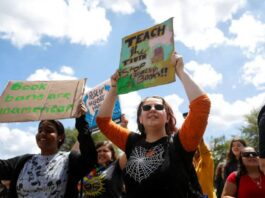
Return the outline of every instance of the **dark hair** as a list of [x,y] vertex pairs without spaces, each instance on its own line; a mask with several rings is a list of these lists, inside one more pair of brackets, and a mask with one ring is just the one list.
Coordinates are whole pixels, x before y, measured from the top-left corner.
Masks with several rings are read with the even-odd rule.
[[237,158],[236,157],[232,151],[232,146],[234,142],[239,142],[245,147],[247,146],[246,142],[244,142],[246,141],[240,138],[236,137],[231,140],[229,148],[229,152],[227,154],[227,164],[230,163],[237,162]]
[[225,166],[225,162],[222,162],[218,163],[215,173],[215,178],[222,177],[222,179],[224,174],[223,171],[225,170],[223,170]]
[[[245,165],[243,164],[242,155],[240,155],[239,159],[239,163],[238,172],[239,176],[246,175],[247,174],[247,170]],[[254,150],[255,151],[256,151],[255,148],[251,147],[247,147],[249,148],[253,148]]]
[[44,122],[48,122],[55,126],[57,131],[57,133],[59,136],[63,136],[62,137],[61,141],[59,141],[58,146],[59,149],[64,142],[65,138],[65,130],[63,125],[60,121],[56,120],[42,120],[39,124],[38,128],[42,127],[41,126]]
[[113,144],[109,141],[100,141],[102,142],[98,142],[95,147],[97,148],[95,149],[101,148],[99,147],[105,146],[111,151],[112,157],[111,155],[111,160],[114,161],[116,160],[116,154]]
[[168,123],[165,124],[165,127],[167,135],[170,135],[177,131],[176,124],[176,119],[173,112],[172,108],[170,106],[162,97],[158,96],[150,96],[152,97],[148,97],[141,101],[138,107],[137,112],[137,121],[138,129],[141,133],[141,135],[146,135],[145,133],[145,129],[143,125],[142,123],[141,125],[139,118],[141,114],[142,110],[142,107],[144,103],[147,99],[152,98],[161,99],[162,101],[162,103],[165,107],[166,112],[169,119]]

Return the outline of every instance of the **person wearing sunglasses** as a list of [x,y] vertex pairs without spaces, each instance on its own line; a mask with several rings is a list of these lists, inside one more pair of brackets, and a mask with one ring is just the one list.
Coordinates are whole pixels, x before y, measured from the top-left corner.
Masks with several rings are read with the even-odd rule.
[[239,160],[239,167],[238,171],[235,171],[230,174],[227,179],[223,190],[222,197],[223,198],[231,198],[235,197],[240,198],[264,198],[265,196],[265,177],[259,167],[259,158],[258,154],[253,147],[244,147],[241,152]]
[[[148,97],[141,101],[137,110],[137,122],[139,133],[134,133],[115,124],[111,119],[112,112],[115,100],[117,96],[117,81],[119,77],[118,72],[112,75],[111,80],[111,89],[100,108],[97,118],[97,123],[101,131],[116,145],[125,152],[127,161],[123,170],[123,177],[125,182],[126,192],[126,198],[137,197],[137,198],[144,197],[177,197],[181,198],[186,196],[188,189],[188,182],[182,174],[187,166],[192,166],[192,159],[195,151],[201,140],[207,125],[208,116],[210,111],[210,101],[208,97],[191,78],[185,70],[182,57],[173,52],[171,61],[175,67],[175,72],[180,81],[183,85],[190,103],[190,112],[182,125],[178,130],[176,127],[176,119],[170,105],[161,96],[154,96]],[[174,153],[172,155],[171,148],[173,148]]]
[[260,167],[263,172],[264,175],[265,173],[265,104],[261,109],[259,113],[257,121],[258,125],[259,133],[259,146],[260,162]]

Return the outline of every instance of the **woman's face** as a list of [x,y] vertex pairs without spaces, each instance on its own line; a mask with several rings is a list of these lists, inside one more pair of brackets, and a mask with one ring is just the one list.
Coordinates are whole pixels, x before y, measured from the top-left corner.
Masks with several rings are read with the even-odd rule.
[[243,164],[247,167],[258,167],[259,165],[259,157],[257,153],[254,148],[250,147],[247,147],[243,148],[241,153],[242,159]]
[[106,165],[108,163],[112,160],[112,153],[110,149],[108,148],[109,147],[104,145],[102,146],[97,149],[98,157],[98,164],[102,165]]
[[139,118],[141,124],[143,124],[146,130],[149,127],[165,127],[166,122],[168,121],[167,118],[167,114],[165,108],[161,99],[155,98],[148,98],[143,104],[141,114]]
[[63,138],[60,136],[58,136],[57,130],[53,123],[52,123],[48,121],[43,121],[38,130],[38,132],[36,135],[36,141],[38,146],[41,150],[41,154],[46,155],[50,155],[55,154],[58,150],[58,145],[60,141],[62,141]]
[[240,141],[234,141],[232,144],[232,150],[233,154],[237,157],[241,156],[240,155],[241,150],[245,147],[244,146]]

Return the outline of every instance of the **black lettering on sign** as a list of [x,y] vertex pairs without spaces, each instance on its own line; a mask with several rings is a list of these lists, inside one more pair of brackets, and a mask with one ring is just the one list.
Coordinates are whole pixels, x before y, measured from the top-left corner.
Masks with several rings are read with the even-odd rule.
[[126,39],[124,42],[126,43],[124,44],[128,44],[128,47],[135,46],[140,43],[146,40],[152,39],[156,37],[160,37],[160,36],[164,35],[165,31],[165,25],[159,25],[150,29],[135,36],[135,35]]

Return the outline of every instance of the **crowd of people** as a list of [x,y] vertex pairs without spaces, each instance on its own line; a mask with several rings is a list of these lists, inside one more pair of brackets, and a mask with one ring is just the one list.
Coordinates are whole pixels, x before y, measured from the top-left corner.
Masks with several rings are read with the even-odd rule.
[[[68,152],[61,152],[60,148],[65,138],[65,130],[61,122],[57,120],[44,120],[40,122],[36,136],[36,142],[40,150],[40,154],[27,154],[9,159],[0,161],[0,179],[4,186],[5,181],[9,182],[3,193],[2,197],[59,197],[130,198],[153,197],[166,198],[173,197],[184,198],[188,197],[227,198],[235,197],[240,198],[261,198],[265,196],[265,106],[261,109],[257,120],[259,131],[259,153],[253,148],[248,146],[243,139],[235,138],[231,140],[226,161],[220,163],[214,168],[213,156],[204,141],[203,136],[207,126],[211,105],[209,97],[192,79],[184,68],[183,58],[174,52],[171,59],[172,63],[175,67],[175,74],[182,84],[189,101],[189,111],[185,116],[184,122],[180,128],[176,128],[176,120],[172,108],[161,96],[151,96],[143,99],[137,107],[137,120],[138,132],[132,132],[127,127],[128,120],[123,116],[121,125],[113,122],[111,118],[114,105],[117,95],[117,82],[120,74],[116,71],[111,77],[111,89],[105,98],[97,116],[97,124],[101,132],[109,139],[95,144],[91,136],[91,132],[85,118],[86,109],[83,104],[79,106],[80,115],[76,120],[76,128],[78,132],[79,149]],[[114,145],[123,151],[123,154],[118,156],[115,151]]]

